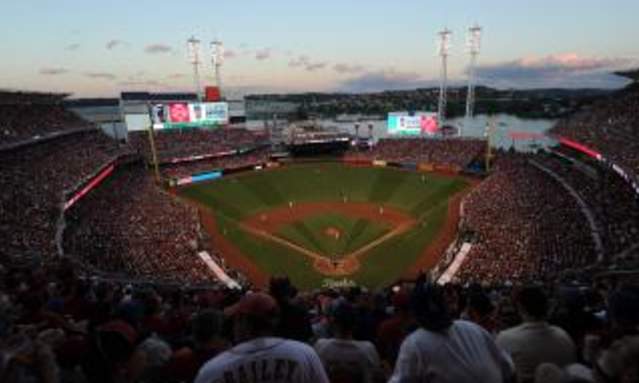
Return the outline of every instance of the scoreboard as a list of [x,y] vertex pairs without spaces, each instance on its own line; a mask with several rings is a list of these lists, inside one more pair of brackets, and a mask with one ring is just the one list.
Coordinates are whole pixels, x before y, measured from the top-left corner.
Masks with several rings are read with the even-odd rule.
[[387,127],[389,135],[416,136],[424,135],[429,136],[435,135],[439,130],[437,117],[437,113],[427,112],[416,112],[412,113],[404,112],[393,112],[388,114],[388,118]]
[[228,103],[224,102],[209,102],[197,103],[176,102],[165,104],[156,104],[151,106],[151,118],[155,129],[192,128],[217,126],[228,124],[229,120],[229,112]]

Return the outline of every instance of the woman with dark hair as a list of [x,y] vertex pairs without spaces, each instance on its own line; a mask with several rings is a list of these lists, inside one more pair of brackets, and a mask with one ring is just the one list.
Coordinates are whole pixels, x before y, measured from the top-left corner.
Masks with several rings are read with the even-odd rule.
[[448,310],[444,293],[441,287],[426,282],[422,276],[418,281],[411,299],[414,312],[420,327],[405,339],[400,349],[394,372],[389,382],[395,383],[404,382],[453,382],[457,383],[472,382],[499,383],[510,380],[513,373],[512,363],[506,354],[499,349],[489,333],[476,324],[466,321],[453,319]]

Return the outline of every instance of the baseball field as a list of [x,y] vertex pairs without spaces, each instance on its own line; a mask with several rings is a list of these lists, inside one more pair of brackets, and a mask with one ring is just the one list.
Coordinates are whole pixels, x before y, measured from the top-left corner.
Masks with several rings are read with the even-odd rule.
[[384,167],[355,167],[337,163],[290,165],[272,169],[238,174],[207,183],[193,185],[179,190],[180,196],[194,201],[202,209],[203,223],[214,243],[230,266],[240,269],[259,285],[265,284],[270,275],[288,275],[299,288],[310,289],[333,283],[353,283],[369,287],[379,287],[433,266],[455,235],[461,194],[470,186],[462,177],[420,173]]

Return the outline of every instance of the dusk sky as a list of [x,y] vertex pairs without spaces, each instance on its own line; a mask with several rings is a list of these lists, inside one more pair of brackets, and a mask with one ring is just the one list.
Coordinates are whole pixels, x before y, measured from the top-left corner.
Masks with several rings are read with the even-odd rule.
[[0,16],[0,89],[13,89],[70,92],[77,96],[114,96],[125,90],[176,91],[192,90],[191,68],[186,57],[186,41],[192,34],[202,40],[205,64],[202,68],[204,83],[213,84],[213,70],[210,64],[208,42],[217,37],[224,42],[227,55],[222,71],[227,93],[302,91],[372,91],[388,89],[407,89],[436,84],[439,72],[439,60],[436,54],[436,32],[447,26],[453,32],[449,72],[453,83],[464,81],[468,57],[465,48],[465,30],[476,22],[484,28],[478,72],[479,83],[499,87],[619,87],[624,81],[607,73],[612,70],[639,67],[639,0],[530,0],[422,1],[336,0],[309,1],[297,0],[176,1],[120,0],[3,0]]

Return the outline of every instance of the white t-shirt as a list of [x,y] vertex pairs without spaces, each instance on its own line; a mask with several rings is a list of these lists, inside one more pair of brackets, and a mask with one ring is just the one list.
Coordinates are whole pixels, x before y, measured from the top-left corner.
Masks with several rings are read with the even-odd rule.
[[201,368],[194,382],[199,383],[230,383],[253,382],[292,383],[329,383],[326,374],[318,355],[310,346],[297,341],[271,337],[262,337],[241,343],[210,360]]
[[497,346],[489,333],[474,323],[459,320],[454,322],[449,329],[441,333],[432,332],[419,328],[408,336],[401,345],[395,369],[389,383],[419,382],[440,383],[473,383],[477,382],[490,383],[502,383],[504,378],[512,375],[512,363],[507,355],[501,350]]
[[510,354],[514,362],[519,382],[533,381],[535,370],[541,363],[552,363],[560,367],[564,367],[576,361],[576,351],[574,343],[568,334],[560,328],[543,322],[526,322],[518,326],[500,332],[497,337],[497,344],[503,349]]
[[372,343],[367,341],[332,339],[320,339],[315,343],[314,347],[328,372],[333,368],[344,369],[348,369],[361,372],[365,382],[372,382],[375,374],[382,374],[381,362],[377,351]]

